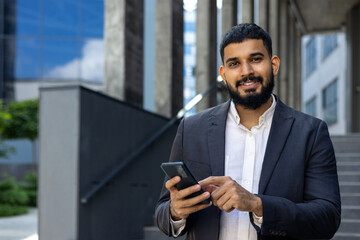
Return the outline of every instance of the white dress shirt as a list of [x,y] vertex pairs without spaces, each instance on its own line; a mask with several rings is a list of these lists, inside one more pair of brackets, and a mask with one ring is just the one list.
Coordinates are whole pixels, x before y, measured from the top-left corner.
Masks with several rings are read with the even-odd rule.
[[[250,130],[240,123],[240,118],[233,102],[231,102],[227,118],[225,134],[225,176],[229,176],[251,193],[258,194],[258,189],[261,171],[266,148],[276,103],[275,97],[272,94],[272,105],[259,119],[259,124]],[[220,222],[220,240],[240,240],[249,239],[253,240],[257,239],[257,234],[255,228],[250,224],[249,212],[241,212],[236,209],[229,213],[222,210]],[[186,222],[186,218],[179,221],[170,220],[172,228],[172,233],[174,237],[178,236],[181,231],[185,228]],[[258,219],[254,217],[254,222],[261,228],[262,218]]]
[[[254,194],[258,193],[259,182],[266,148],[276,103],[275,97],[272,96],[273,101],[271,106],[259,119],[259,124],[250,130],[240,123],[240,118],[233,102],[232,102],[229,110],[226,124],[225,141],[225,176],[229,176],[247,190]],[[220,222],[220,240],[257,239],[257,234],[255,228],[250,224],[249,212],[242,212],[235,209],[230,214],[222,210]],[[261,226],[261,222],[255,223]]]

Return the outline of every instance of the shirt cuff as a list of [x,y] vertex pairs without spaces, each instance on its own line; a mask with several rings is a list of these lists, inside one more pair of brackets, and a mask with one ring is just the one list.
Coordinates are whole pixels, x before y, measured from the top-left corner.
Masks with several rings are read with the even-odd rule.
[[258,216],[254,213],[253,214],[254,224],[258,226],[260,228],[261,228],[263,221],[263,216],[260,217]]
[[170,221],[171,229],[173,237],[178,237],[180,234],[184,229],[186,225],[186,219],[182,219],[177,221],[174,221],[171,217],[170,215]]

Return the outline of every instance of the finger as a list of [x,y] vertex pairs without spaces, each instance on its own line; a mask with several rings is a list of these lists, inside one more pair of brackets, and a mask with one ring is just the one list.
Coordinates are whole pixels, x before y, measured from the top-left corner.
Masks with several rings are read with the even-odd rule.
[[206,208],[212,205],[212,202],[208,203],[210,204],[198,204],[190,207],[182,208],[178,209],[177,212],[180,216],[187,216],[191,214]]
[[183,203],[182,203],[184,207],[191,207],[196,205],[209,198],[210,198],[210,194],[209,192],[205,192],[201,194],[192,198],[187,199],[183,200]]
[[199,183],[203,186],[209,185],[213,184],[211,185],[216,185],[221,186],[226,182],[233,179],[229,178],[231,177],[225,176],[212,176],[210,177],[209,177],[200,181]]
[[165,187],[169,190],[170,190],[175,187],[175,185],[181,181],[181,178],[178,176],[174,176],[176,177],[172,178],[166,182]]
[[227,203],[228,207],[226,208],[232,207],[234,207],[229,204],[232,204],[228,201],[231,199],[231,195],[229,194],[223,194],[222,196],[218,198],[219,199],[213,198],[214,203],[216,200],[216,204],[220,209],[224,210],[224,207]]
[[180,190],[177,194],[177,199],[182,199],[192,194],[193,193],[200,191],[201,187],[201,186],[197,184],[192,186],[191,186],[187,188]]

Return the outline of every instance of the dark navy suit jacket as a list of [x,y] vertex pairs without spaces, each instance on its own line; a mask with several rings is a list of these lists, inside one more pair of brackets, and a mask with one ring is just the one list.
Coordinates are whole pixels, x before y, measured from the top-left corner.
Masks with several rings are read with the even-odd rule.
[[[326,124],[322,121],[288,107],[276,97],[277,103],[267,144],[259,185],[259,196],[262,200],[263,208],[263,223],[261,229],[254,225],[251,212],[249,217],[258,234],[258,239],[329,239],[334,235],[340,225],[341,205],[335,155]],[[224,176],[225,140],[225,127],[230,101],[228,102],[202,112],[182,120],[179,126],[170,157],[170,161],[184,161],[190,168],[198,181],[210,176]],[[202,239],[207,240],[218,239],[221,211],[216,207],[212,206],[190,215],[187,220],[186,227],[182,233],[187,235],[187,239]],[[171,236],[169,208],[169,191],[163,187],[159,200],[156,207],[156,217],[159,228],[166,234]],[[236,142],[228,143],[236,147]]]

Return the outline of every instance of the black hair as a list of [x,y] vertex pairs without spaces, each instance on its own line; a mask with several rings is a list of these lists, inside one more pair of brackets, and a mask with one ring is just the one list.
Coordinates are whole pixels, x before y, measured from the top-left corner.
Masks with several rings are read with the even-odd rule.
[[253,23],[243,23],[232,27],[224,36],[220,45],[220,53],[223,63],[224,61],[224,48],[228,45],[232,43],[240,43],[248,39],[259,39],[263,40],[263,43],[268,52],[270,57],[272,56],[272,41],[270,35],[263,29],[257,25]]

